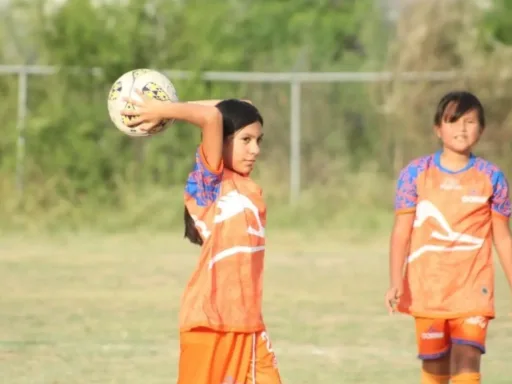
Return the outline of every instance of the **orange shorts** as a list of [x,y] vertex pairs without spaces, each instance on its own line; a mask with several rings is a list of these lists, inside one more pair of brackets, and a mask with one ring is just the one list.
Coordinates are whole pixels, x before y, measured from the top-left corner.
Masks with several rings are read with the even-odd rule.
[[429,360],[441,358],[449,352],[452,344],[456,344],[469,345],[479,349],[484,355],[485,351],[485,345],[487,330],[489,319],[481,316],[474,316],[474,317],[451,319],[415,318],[418,350],[418,357],[423,360]]
[[278,371],[276,358],[267,332],[249,333],[230,333],[218,332],[204,328],[198,328],[191,331],[182,332],[180,336],[180,355],[178,384],[281,384],[280,376]]

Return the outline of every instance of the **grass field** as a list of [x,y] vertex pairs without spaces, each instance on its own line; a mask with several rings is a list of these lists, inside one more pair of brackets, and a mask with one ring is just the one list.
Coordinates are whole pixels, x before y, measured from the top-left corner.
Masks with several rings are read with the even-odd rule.
[[[177,320],[180,295],[196,260],[197,250],[177,236],[134,234],[101,237],[85,234],[72,236],[17,238],[13,236],[2,239],[0,253],[0,383],[12,384],[175,383],[178,355]],[[389,316],[383,306],[383,294],[387,284],[387,243],[377,240],[368,241],[364,246],[333,241],[316,242],[291,236],[270,237],[266,264],[265,317],[278,357],[284,384],[416,383],[419,364],[415,357],[414,333],[411,320],[400,316]],[[502,274],[498,273],[498,317],[491,325],[488,341],[488,353],[484,361],[484,383],[510,383],[510,362],[512,358],[512,324],[509,295]]]

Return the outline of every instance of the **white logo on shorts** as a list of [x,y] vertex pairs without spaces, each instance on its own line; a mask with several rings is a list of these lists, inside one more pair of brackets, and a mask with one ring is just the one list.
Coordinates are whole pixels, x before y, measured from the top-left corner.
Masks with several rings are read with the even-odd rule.
[[422,333],[421,338],[425,340],[440,339],[444,338],[444,332],[425,332],[427,333]]
[[442,331],[437,331],[432,327],[430,327],[427,331],[421,334],[421,339],[426,340],[440,339],[444,338],[444,332]]
[[486,329],[488,323],[486,318],[482,316],[476,316],[472,317],[466,318],[464,322],[467,324],[474,325],[476,325],[482,328],[482,329]]

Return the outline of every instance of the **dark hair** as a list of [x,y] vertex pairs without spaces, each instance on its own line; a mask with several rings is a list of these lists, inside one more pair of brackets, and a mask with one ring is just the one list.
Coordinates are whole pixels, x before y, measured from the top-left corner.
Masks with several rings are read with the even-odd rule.
[[442,122],[447,122],[452,123],[457,121],[463,115],[472,110],[476,111],[478,117],[478,121],[482,129],[485,128],[485,118],[483,105],[477,97],[470,92],[462,91],[455,91],[448,93],[442,97],[438,105],[434,118],[434,123],[436,126],[440,126]]
[[[219,102],[216,106],[221,112],[223,120],[223,140],[227,139],[238,131],[251,124],[258,122],[263,125],[263,119],[256,107],[247,102],[236,99],[229,99]],[[190,242],[201,246],[203,245],[203,241],[186,206],[185,205],[184,214],[184,224],[185,226],[184,237],[189,239]]]

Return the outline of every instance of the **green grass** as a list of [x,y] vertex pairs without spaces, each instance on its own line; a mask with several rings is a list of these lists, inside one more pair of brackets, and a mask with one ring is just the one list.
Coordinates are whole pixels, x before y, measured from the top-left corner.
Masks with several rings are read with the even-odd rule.
[[[196,260],[197,250],[174,234],[133,233],[97,237],[93,233],[69,236],[3,237],[0,252],[0,382],[12,384],[138,383],[151,384],[175,382],[178,355],[177,322],[180,295]],[[381,238],[367,238],[364,245],[349,243],[337,236],[319,238],[272,231],[267,254],[264,314],[277,354],[284,383],[304,384],[323,383],[393,384],[418,382],[419,363],[415,357],[416,352],[412,319],[400,316],[389,316],[383,306],[383,296],[387,283],[387,242]],[[512,354],[512,325],[509,315],[509,296],[502,275],[498,272],[497,319],[490,325],[487,354],[483,366],[485,383],[509,383]]]

